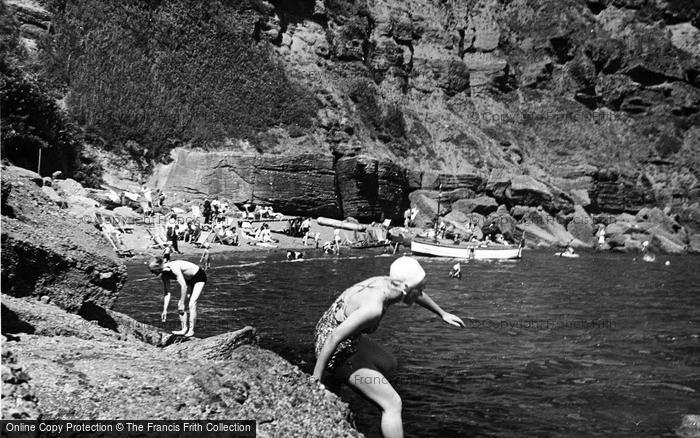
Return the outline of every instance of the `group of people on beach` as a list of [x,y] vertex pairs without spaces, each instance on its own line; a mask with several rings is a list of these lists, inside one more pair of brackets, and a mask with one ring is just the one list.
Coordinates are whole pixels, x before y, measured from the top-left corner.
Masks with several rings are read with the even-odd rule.
[[[411,257],[401,256],[391,264],[388,276],[374,276],[351,286],[341,293],[321,317],[316,325],[314,342],[316,359],[311,380],[318,382],[346,384],[378,405],[382,409],[381,428],[384,437],[403,437],[402,408],[401,398],[385,376],[397,366],[396,359],[379,345],[366,336],[377,329],[389,306],[402,302],[408,305],[415,303],[438,315],[445,323],[457,327],[465,327],[464,322],[457,316],[445,311],[425,293],[426,273],[418,261]],[[170,282],[175,281],[179,286],[180,292],[177,306],[181,327],[173,334],[193,337],[197,318],[197,302],[207,282],[207,276],[204,268],[185,260],[164,261],[162,257],[155,257],[148,265],[151,272],[161,278],[163,286],[163,306],[161,316],[163,322],[167,321],[168,307],[171,300]],[[292,252],[286,256],[293,260],[298,256]]]

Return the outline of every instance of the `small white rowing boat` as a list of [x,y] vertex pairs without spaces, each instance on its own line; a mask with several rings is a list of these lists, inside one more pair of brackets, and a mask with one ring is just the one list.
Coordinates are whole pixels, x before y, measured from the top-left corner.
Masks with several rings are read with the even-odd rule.
[[443,243],[428,239],[418,238],[414,238],[411,242],[411,251],[415,255],[443,257],[461,259],[488,260],[497,259],[521,259],[522,249],[521,245],[484,245],[464,243],[456,245],[448,241]]

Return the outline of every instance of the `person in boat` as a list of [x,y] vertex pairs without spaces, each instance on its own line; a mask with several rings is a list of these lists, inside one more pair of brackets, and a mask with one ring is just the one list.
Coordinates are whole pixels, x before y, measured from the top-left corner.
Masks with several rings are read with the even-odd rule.
[[177,307],[181,322],[181,330],[171,332],[175,334],[190,337],[194,335],[195,324],[197,320],[197,302],[207,281],[207,277],[203,268],[186,260],[176,260],[165,263],[162,257],[155,257],[149,263],[149,269],[155,275],[162,278],[164,294],[163,301],[163,310],[160,318],[164,323],[167,318],[167,310],[171,297],[169,286],[170,281],[174,280],[179,284],[181,292]]
[[441,221],[439,225],[438,232],[438,234],[441,239],[445,239],[446,229],[447,231],[447,226],[445,222],[443,221]]
[[505,239],[502,233],[497,233],[495,237],[495,243],[497,243],[503,245],[509,245],[509,244]]
[[566,245],[565,247],[559,254],[560,257],[571,256],[573,256],[575,253],[574,249],[571,244],[574,240],[570,240]]
[[385,437],[402,437],[401,398],[384,376],[396,366],[396,359],[365,335],[376,330],[389,306],[402,301],[409,305],[416,303],[441,317],[445,323],[458,327],[464,327],[463,321],[458,317],[441,309],[423,290],[425,286],[425,272],[417,260],[403,256],[392,262],[388,276],[371,277],[346,289],[323,315],[316,326],[315,337],[315,351],[317,359],[312,376],[314,380],[329,379],[345,383],[377,404],[382,410],[381,430]]
[[452,268],[449,275],[452,279],[453,278],[461,279],[461,267],[460,263],[456,263]]

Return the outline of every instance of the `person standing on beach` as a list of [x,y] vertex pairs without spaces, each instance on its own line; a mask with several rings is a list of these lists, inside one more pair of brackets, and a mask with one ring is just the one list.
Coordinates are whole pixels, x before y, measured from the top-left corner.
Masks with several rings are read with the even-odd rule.
[[212,212],[211,211],[211,202],[208,197],[206,197],[203,204],[202,212],[204,219],[204,223],[206,224],[210,224]]
[[164,323],[167,318],[167,310],[171,297],[169,286],[170,280],[175,280],[180,286],[181,292],[177,307],[181,322],[181,330],[171,332],[176,335],[183,335],[187,337],[193,337],[195,325],[197,318],[197,301],[207,281],[207,277],[204,269],[193,263],[183,260],[177,260],[168,262],[164,262],[162,257],[155,257],[149,263],[149,269],[153,274],[161,277],[163,284],[164,295],[163,310],[161,315],[161,319]]
[[403,428],[401,414],[401,398],[384,376],[396,366],[396,359],[364,335],[376,331],[388,306],[402,301],[409,305],[415,302],[441,317],[445,323],[458,327],[464,327],[464,322],[458,317],[441,309],[423,290],[425,286],[425,272],[417,260],[410,257],[400,257],[391,264],[389,276],[372,277],[347,288],[323,315],[316,326],[315,341],[315,351],[317,359],[314,369],[312,379],[320,381],[325,375],[344,382],[377,404],[382,410],[381,428],[384,437],[403,437]]
[[599,229],[597,233],[598,239],[598,245],[597,249],[600,250],[604,249],[605,243],[605,235],[606,235],[605,231],[605,227],[603,224],[599,224]]
[[202,262],[204,271],[206,271],[210,268],[211,264],[211,256],[209,251],[210,245],[207,241],[203,245],[204,251],[201,257],[200,258],[200,262],[201,264]]
[[300,227],[300,231],[303,235],[303,246],[307,246],[307,242],[310,234],[310,229],[311,223],[310,218],[306,217],[301,223]]
[[162,256],[165,262],[169,262],[171,258],[172,250],[172,246],[171,242],[166,242],[165,245]]
[[340,236],[340,229],[336,228],[335,230],[334,228],[334,250],[335,254],[339,254],[340,252],[341,237]]

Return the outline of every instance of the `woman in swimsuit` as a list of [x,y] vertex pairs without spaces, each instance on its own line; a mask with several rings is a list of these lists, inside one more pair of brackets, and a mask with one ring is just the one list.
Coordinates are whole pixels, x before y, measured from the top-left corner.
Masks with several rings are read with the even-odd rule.
[[[197,317],[197,301],[207,281],[205,271],[196,264],[183,260],[176,260],[164,263],[162,257],[155,257],[149,264],[149,268],[154,275],[160,275],[163,282],[164,292],[164,302],[161,320],[165,323],[167,316],[167,310],[171,297],[169,289],[169,284],[170,280],[176,280],[180,286],[181,292],[180,299],[178,302],[178,311],[181,321],[181,330],[171,332],[174,334],[189,337],[194,336],[194,328]],[[189,304],[186,308],[186,300],[189,300]]]
[[417,261],[410,257],[400,257],[391,266],[389,276],[372,277],[350,287],[342,293],[320,319],[316,327],[315,350],[317,359],[312,378],[320,381],[324,373],[343,381],[379,405],[382,410],[381,430],[385,437],[404,437],[401,415],[401,398],[384,376],[396,366],[396,359],[363,334],[371,333],[376,330],[388,306],[401,301],[409,305],[415,302],[441,317],[445,323],[464,328],[464,322],[458,317],[444,311],[423,291],[425,284],[425,272]]

